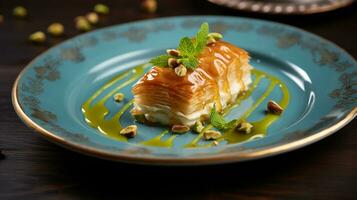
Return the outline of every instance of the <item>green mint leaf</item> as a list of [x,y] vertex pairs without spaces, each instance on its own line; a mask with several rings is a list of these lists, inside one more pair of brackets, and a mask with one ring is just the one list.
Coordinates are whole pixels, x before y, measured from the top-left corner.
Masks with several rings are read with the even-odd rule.
[[150,63],[154,65],[154,66],[161,67],[167,67],[168,65],[168,59],[172,57],[173,56],[167,55],[160,55],[158,56],[153,58],[148,62]]
[[186,56],[190,56],[194,55],[195,51],[195,49],[194,44],[193,44],[191,39],[187,37],[185,37],[181,39],[178,49],[179,50],[181,55],[185,57]]
[[238,123],[238,120],[234,119],[234,120],[229,121],[231,122],[226,123],[224,129],[222,130],[229,130],[236,127]]
[[225,122],[227,121],[216,111],[216,109],[214,105],[212,109],[211,108],[210,120],[211,124],[216,128],[220,130],[228,130],[234,128],[237,124],[238,120],[233,120],[229,122]]
[[196,69],[199,63],[198,62],[197,58],[193,57],[186,57],[188,58],[184,58],[180,59],[180,60],[185,67],[189,69],[193,69],[192,70]]
[[209,33],[209,26],[207,22],[202,24],[197,34],[196,33],[195,46],[195,55],[199,54],[203,50],[206,45],[207,41],[207,36]]
[[213,106],[211,110],[210,119],[211,124],[218,129],[223,129],[225,124],[226,124],[226,122],[224,118],[217,112],[215,106]]

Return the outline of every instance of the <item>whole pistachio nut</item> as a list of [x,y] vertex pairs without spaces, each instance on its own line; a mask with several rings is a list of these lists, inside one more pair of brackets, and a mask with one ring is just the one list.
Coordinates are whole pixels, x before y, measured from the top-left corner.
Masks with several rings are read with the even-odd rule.
[[190,129],[188,126],[180,124],[176,124],[171,127],[171,131],[175,133],[184,133],[189,131]]
[[201,121],[197,120],[199,121],[196,121],[193,127],[193,131],[197,133],[200,133],[204,128],[204,127]]
[[47,32],[52,35],[54,36],[58,36],[63,35],[64,31],[64,26],[62,24],[58,23],[54,23],[52,24],[47,28]]
[[174,56],[175,57],[179,57],[180,56],[180,52],[178,50],[174,49],[167,49],[166,51],[168,55]]
[[253,125],[247,122],[241,122],[241,124],[240,122],[236,128],[237,131],[242,132],[247,134],[251,133],[251,129],[253,128]]
[[45,42],[46,38],[46,36],[43,32],[39,31],[33,33],[29,36],[29,40],[32,42],[37,43],[41,43]]
[[270,111],[270,113],[280,115],[284,110],[279,104],[274,101],[270,100],[267,105],[267,109],[269,113]]
[[172,68],[174,68],[178,66],[179,65],[176,58],[169,58],[168,61],[168,66]]
[[182,77],[184,77],[187,73],[187,69],[184,65],[180,64],[178,67],[174,68],[174,70],[177,76]]
[[13,9],[13,14],[14,16],[19,18],[23,18],[27,16],[27,9],[25,7],[21,6],[18,6]]
[[96,4],[94,7],[94,11],[99,14],[108,14],[110,10],[108,6],[105,5],[100,3],[101,4]]
[[212,38],[216,40],[219,40],[223,38],[223,35],[222,34],[213,32],[214,33],[210,33],[206,36],[209,38]]
[[142,3],[142,5],[141,6],[144,11],[148,13],[155,13],[157,9],[157,1],[155,0],[143,0]]
[[212,37],[209,37],[207,40],[207,45],[211,45],[215,43],[216,41],[217,40]]
[[76,18],[75,21],[76,28],[81,31],[87,31],[91,30],[92,26],[91,28],[91,25],[85,17],[81,16],[80,16]]
[[124,100],[125,96],[123,93],[116,93],[114,96],[114,100],[117,102],[122,102]]
[[208,130],[204,132],[204,138],[207,140],[214,140],[220,138],[222,135],[220,132],[212,130]]
[[97,24],[99,20],[98,14],[94,12],[91,12],[89,13],[85,16],[89,23],[90,22],[92,24]]
[[121,135],[132,138],[133,136],[134,138],[137,134],[137,126],[135,125],[130,125],[124,128],[120,131],[120,135]]

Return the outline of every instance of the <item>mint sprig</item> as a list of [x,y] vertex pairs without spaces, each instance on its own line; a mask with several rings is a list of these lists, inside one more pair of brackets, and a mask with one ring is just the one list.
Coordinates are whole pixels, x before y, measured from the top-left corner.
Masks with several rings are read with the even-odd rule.
[[207,43],[207,38],[209,31],[209,26],[207,22],[202,24],[194,39],[187,37],[182,38],[180,41],[178,48],[177,48],[180,53],[179,57],[175,57],[170,55],[160,55],[151,59],[149,62],[155,66],[162,67],[168,67],[168,59],[170,58],[174,58],[178,59],[178,62],[183,64],[186,68],[191,69],[193,70],[197,68],[199,63],[197,57],[197,55],[201,53],[206,45]]
[[203,50],[207,43],[207,37],[209,33],[209,27],[208,23],[203,23],[200,28],[200,29],[196,35],[196,40],[194,42],[195,49],[195,53],[196,55],[200,53],[201,53],[202,49]]
[[154,66],[163,67],[167,67],[168,65],[168,59],[172,57],[173,56],[169,55],[165,54],[166,55],[160,55],[151,59],[149,62],[150,63],[154,65]]
[[211,110],[210,117],[210,121],[212,125],[216,128],[220,130],[228,130],[234,128],[236,125],[237,127],[238,120],[232,120],[228,122],[217,112],[215,106],[213,106]]

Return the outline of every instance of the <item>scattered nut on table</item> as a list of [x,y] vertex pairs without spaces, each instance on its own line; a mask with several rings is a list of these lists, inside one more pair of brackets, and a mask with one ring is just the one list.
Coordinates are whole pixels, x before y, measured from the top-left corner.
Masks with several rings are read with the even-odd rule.
[[59,36],[63,35],[64,31],[64,26],[62,24],[58,23],[54,23],[52,24],[47,28],[47,32],[52,35],[55,36]]
[[157,1],[155,0],[143,0],[141,6],[144,11],[148,13],[155,13],[157,9]]
[[26,8],[22,6],[18,6],[14,8],[13,11],[13,15],[18,18],[24,18],[26,17],[28,13]]
[[46,41],[46,36],[43,32],[39,31],[33,33],[29,36],[29,40],[32,42],[37,43],[42,43]]

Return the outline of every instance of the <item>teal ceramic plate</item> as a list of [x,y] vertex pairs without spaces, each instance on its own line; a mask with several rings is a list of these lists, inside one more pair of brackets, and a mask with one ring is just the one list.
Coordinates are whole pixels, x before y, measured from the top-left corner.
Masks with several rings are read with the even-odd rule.
[[[246,18],[211,16],[165,18],[129,23],[111,27],[81,35],[52,48],[38,57],[28,65],[18,77],[13,87],[13,103],[16,111],[23,121],[46,138],[60,145],[81,153],[111,160],[149,164],[188,165],[226,163],[260,158],[278,154],[296,149],[317,141],[335,132],[353,119],[357,111],[357,62],[343,50],[334,44],[315,35],[293,27],[276,23]],[[246,138],[240,142],[221,141],[218,146],[209,146],[209,142],[199,139],[195,148],[184,148],[198,136],[193,133],[178,135],[172,133],[160,134],[166,128],[145,125],[134,122],[125,106],[130,110],[131,87],[137,79],[132,72],[133,67],[147,62],[149,58],[162,53],[168,48],[176,47],[180,38],[184,36],[193,36],[203,21],[209,22],[211,31],[223,33],[224,39],[247,50],[252,57],[251,64],[257,69],[277,77],[286,85],[290,94],[290,101],[282,116],[271,124],[265,133]],[[81,109],[84,102],[106,83],[123,72],[128,72],[126,76],[101,92],[92,102],[92,106],[102,100],[103,104],[108,111],[105,120],[114,120],[116,124],[126,125],[136,123],[139,129],[138,136],[125,142],[108,137],[95,128],[89,126],[85,120]],[[270,80],[263,77],[249,98],[244,99],[226,118],[230,119],[239,117],[256,103],[257,107],[249,117],[248,121],[258,121],[266,116],[264,112],[267,101],[271,99],[279,100],[283,97],[279,87],[274,87],[267,97],[257,104],[259,97],[267,90]],[[126,97],[123,103],[115,103],[110,92],[116,89],[124,93]],[[171,148],[150,146],[141,143],[154,138],[164,146],[169,143]],[[121,110],[126,112],[119,118],[117,113]],[[127,83],[125,87],[117,88],[125,82]]]

